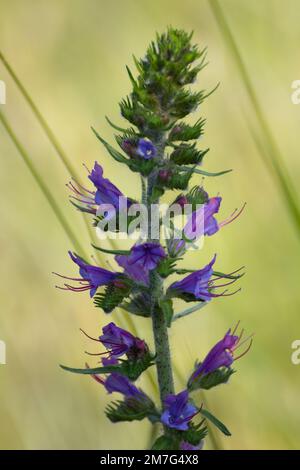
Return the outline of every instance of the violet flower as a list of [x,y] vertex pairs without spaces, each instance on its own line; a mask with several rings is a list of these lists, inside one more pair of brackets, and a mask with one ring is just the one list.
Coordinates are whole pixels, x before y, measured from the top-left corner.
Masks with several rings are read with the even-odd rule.
[[158,243],[147,242],[139,245],[135,245],[131,250],[131,253],[128,260],[129,265],[133,265],[137,264],[147,271],[155,269],[161,260],[167,256],[162,246]]
[[124,273],[133,280],[138,283],[145,284],[143,285],[148,285],[149,283],[149,272],[137,264],[130,264],[129,261],[129,256],[125,255],[116,255],[115,258],[116,262],[124,269]]
[[130,358],[136,359],[143,356],[148,350],[148,348],[145,342],[139,338],[134,336],[129,332],[115,325],[116,324],[112,322],[102,328],[103,335],[99,337],[99,340],[105,347],[109,352],[110,358],[116,358],[120,357],[125,354]]
[[131,249],[130,255],[118,255],[114,258],[120,266],[124,268],[125,273],[131,278],[137,282],[147,285],[149,284],[149,271],[155,269],[158,265],[161,260],[166,257],[165,251],[160,244],[147,242],[142,244],[136,245]]
[[151,141],[144,139],[139,139],[137,149],[137,154],[146,160],[151,159],[157,154],[157,150],[156,148]]
[[[210,236],[214,234],[224,226],[230,223],[238,217],[244,209],[245,205],[238,211],[237,209],[226,219],[221,222],[218,222],[215,217],[219,210],[221,204],[222,198],[218,196],[211,198],[196,211],[191,214],[183,230],[184,236],[185,238],[194,242],[202,236]],[[174,240],[171,249],[174,253],[179,253],[186,248],[186,240]]]
[[[148,398],[143,391],[139,389],[125,376],[115,372],[113,372],[108,376],[104,379],[96,374],[91,374],[92,378],[94,378],[97,382],[102,384],[105,388],[109,394],[116,392],[120,393],[127,399],[135,399],[141,401],[148,401]],[[87,368],[89,366],[86,364]]]
[[198,411],[196,407],[188,401],[189,399],[188,391],[184,390],[176,395],[169,395],[165,398],[164,403],[164,410],[161,416],[161,422],[170,428],[173,428],[182,431],[186,431],[192,418],[196,415]]
[[118,358],[126,354],[129,359],[135,361],[142,358],[146,354],[149,352],[148,347],[144,340],[134,336],[129,332],[119,327],[112,322],[102,328],[103,335],[98,338],[90,337],[85,331],[81,329],[82,333],[90,339],[102,343],[107,350],[105,353],[93,353],[85,352],[88,354],[94,356],[107,354],[107,356],[102,358],[102,362],[103,366],[115,365],[118,364]]
[[77,286],[73,286],[65,282],[64,287],[55,286],[58,288],[65,290],[69,290],[77,292],[85,291],[90,289],[90,296],[93,297],[100,286],[108,285],[116,280],[120,273],[112,272],[97,266],[90,265],[77,255],[69,251],[69,254],[72,260],[79,266],[79,270],[80,278],[75,278],[59,275],[61,274],[53,273],[60,277],[65,279],[78,282],[80,284]]
[[144,398],[145,394],[140,390],[131,382],[130,382],[128,378],[120,374],[116,373],[111,373],[105,380],[104,386],[109,393],[118,392],[122,394],[127,398]]
[[[169,286],[168,293],[173,296],[184,297],[185,300],[191,300],[210,301],[211,298],[229,295],[233,295],[235,292],[228,294],[224,291],[219,294],[212,292],[214,289],[227,286],[236,281],[236,278],[223,284],[216,285],[216,279],[211,279],[213,275],[213,268],[216,258],[216,254],[208,265],[207,263],[205,267],[190,274],[180,281],[175,282]],[[217,278],[221,280],[221,276]]]
[[[232,333],[230,328],[222,339],[218,342],[210,351],[205,358],[202,363],[197,366],[189,381],[190,382],[194,380],[198,377],[211,373],[222,367],[230,368],[233,362],[238,359],[245,355],[249,350],[252,344],[252,335],[248,337],[241,342],[241,340],[243,333],[243,329],[239,336],[235,334],[238,324]],[[238,356],[234,358],[234,351],[247,342],[249,342],[249,344],[245,351]]]
[[[113,214],[119,210],[119,199],[122,197],[126,197],[123,194],[110,180],[103,177],[103,169],[99,163],[95,161],[94,167],[88,177],[94,185],[97,190],[92,191],[82,186],[76,181],[70,183],[66,186],[74,193],[71,197],[74,205],[82,211],[96,215],[98,206],[106,204],[111,205],[114,209]],[[127,208],[134,202],[130,199],[127,199]],[[110,214],[108,210],[106,217],[107,218]]]

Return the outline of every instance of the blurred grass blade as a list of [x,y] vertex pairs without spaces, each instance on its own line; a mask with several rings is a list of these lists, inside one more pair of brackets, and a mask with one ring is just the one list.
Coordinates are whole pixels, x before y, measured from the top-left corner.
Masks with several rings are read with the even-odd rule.
[[284,163],[284,161],[262,109],[243,60],[237,45],[223,13],[222,9],[218,0],[208,0],[211,9],[221,32],[227,44],[229,50],[234,60],[245,86],[250,102],[252,105],[262,136],[261,141],[264,148],[264,152],[260,151],[260,155],[269,168],[271,163],[272,173],[276,178],[286,204],[300,235],[300,212],[297,193],[293,186]]
[[0,59],[8,72],[14,81],[27,102],[35,115],[41,126],[45,132],[48,138],[52,144],[60,158],[68,172],[73,176],[77,178],[76,172],[70,161],[68,159],[66,155],[58,141],[50,128],[47,122],[41,113],[26,89],[0,50]]
[[[0,52],[0,59],[17,86],[33,112],[64,165],[68,172],[80,183],[81,179],[72,165],[51,129],[28,92],[14,71],[1,51]],[[22,156],[25,162],[48,201],[73,244],[77,252],[88,258],[72,231],[55,201],[51,193],[34,167],[30,158],[16,137],[3,115],[1,115],[1,120],[6,129]],[[138,336],[137,329],[131,317],[127,316],[125,319],[121,313],[120,317],[124,319],[118,322],[123,323],[125,327],[130,328],[135,335]],[[85,214],[82,215],[90,237],[92,242],[96,240],[92,229]],[[152,374],[147,372],[150,381],[153,387],[156,388],[155,380]],[[106,262],[97,250],[97,257],[102,263]],[[108,240],[114,249],[115,245],[113,240]]]
[[72,244],[77,252],[83,256],[86,256],[82,247],[69,224],[68,223],[51,193],[38,171],[35,168],[29,156],[24,148],[20,142],[17,138],[7,120],[1,111],[0,113],[0,120],[13,142],[20,154],[23,160],[45,197],[52,209],[63,228]]
[[[46,120],[40,111],[30,95],[10,65],[2,52],[0,50],[0,59],[8,72],[12,78],[34,114],[55,150],[60,159],[64,165],[69,175],[75,177],[78,182],[81,183],[81,179],[79,175],[76,171],[50,127]],[[86,214],[81,213],[87,230],[91,239],[95,241],[95,238]]]

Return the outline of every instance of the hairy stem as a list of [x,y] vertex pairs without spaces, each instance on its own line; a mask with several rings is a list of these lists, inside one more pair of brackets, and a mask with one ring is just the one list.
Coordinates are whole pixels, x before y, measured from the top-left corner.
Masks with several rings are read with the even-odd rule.
[[[160,398],[163,406],[163,401],[168,394],[174,394],[174,385],[170,351],[168,329],[164,314],[159,305],[159,300],[163,294],[163,281],[157,272],[154,269],[150,274],[151,309],[152,323],[156,356],[156,364]],[[160,242],[157,239],[153,239],[151,233],[152,219],[151,204],[159,204],[159,200],[151,201],[151,198],[155,181],[157,176],[155,171],[148,177],[147,184],[147,193],[146,197],[148,213],[148,242]],[[164,146],[161,141],[156,145],[162,155],[163,154]]]

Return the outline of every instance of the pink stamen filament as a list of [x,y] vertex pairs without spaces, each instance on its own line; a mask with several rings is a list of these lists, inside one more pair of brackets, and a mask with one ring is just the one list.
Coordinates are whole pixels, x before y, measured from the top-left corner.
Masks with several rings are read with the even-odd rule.
[[80,330],[85,336],[94,341],[100,342],[100,340],[101,339],[97,338],[92,337],[85,332],[81,327]]
[[83,281],[83,279],[81,278],[74,278],[62,275],[58,273],[54,272],[51,274],[54,274],[61,278],[75,281]]
[[238,356],[233,359],[236,360],[237,360],[244,356],[250,349],[252,345],[253,341],[251,338],[249,346],[246,349],[243,353]]
[[95,191],[91,191],[86,188],[79,183],[73,178],[73,179],[77,185],[78,187],[82,189],[88,193],[89,193],[93,195],[95,194]]
[[243,211],[246,205],[246,203],[245,202],[241,209],[237,212],[237,209],[235,209],[235,210],[228,218],[218,224],[220,228],[234,221]]

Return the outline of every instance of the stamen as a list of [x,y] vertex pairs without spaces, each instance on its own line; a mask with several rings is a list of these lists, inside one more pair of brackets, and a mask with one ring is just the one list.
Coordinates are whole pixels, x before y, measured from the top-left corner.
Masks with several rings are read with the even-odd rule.
[[51,273],[55,275],[56,275],[61,278],[75,281],[81,281],[84,279],[80,278],[74,278],[62,275],[58,273],[54,272]]
[[87,170],[88,174],[91,174],[91,172],[85,163],[82,163],[83,167]]
[[91,195],[95,195],[95,191],[91,191],[86,188],[79,183],[73,178],[72,179],[74,180],[78,187],[82,189],[88,193],[93,194]]
[[254,334],[253,332],[251,335],[250,335],[246,338],[240,343],[238,343],[236,347],[233,349],[234,351],[238,349],[244,344],[252,338],[253,338]]
[[252,345],[253,341],[252,338],[250,342],[250,343],[246,350],[241,354],[237,357],[233,359],[235,360],[235,361],[239,359],[245,355],[250,349]]
[[239,320],[236,325],[232,333],[233,336],[236,332],[239,326],[240,322],[240,320]]
[[[91,374],[91,377],[97,382],[103,385],[105,384],[105,381],[99,377],[99,376],[95,374]],[[88,364],[86,363],[85,365],[88,370],[90,368]]]
[[241,209],[237,212],[237,209],[226,219],[220,223],[219,222],[219,227],[222,227],[234,221],[243,211],[246,205],[246,203],[245,202]]
[[76,292],[82,292],[90,289],[93,287],[89,284],[84,286],[79,287],[75,286],[72,286],[68,284],[63,284],[70,290]]
[[99,339],[92,337],[85,332],[81,327],[80,330],[84,335],[90,339],[95,341],[100,342],[100,339],[98,338]]
[[107,354],[106,350],[105,352],[97,353],[91,353],[87,351],[83,351],[85,352],[85,354],[92,356],[96,356],[103,355]]

